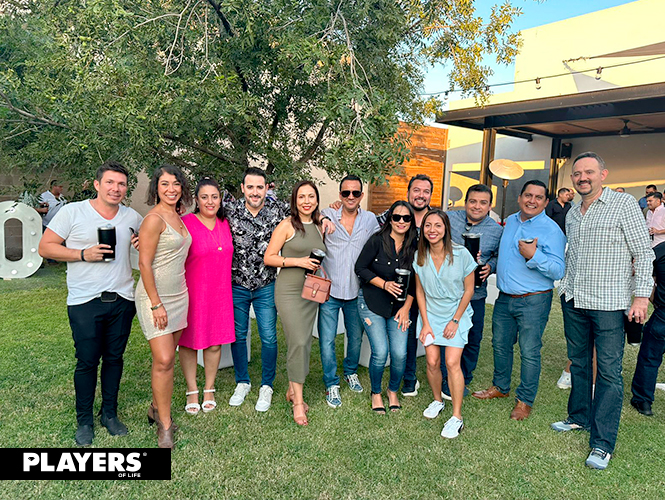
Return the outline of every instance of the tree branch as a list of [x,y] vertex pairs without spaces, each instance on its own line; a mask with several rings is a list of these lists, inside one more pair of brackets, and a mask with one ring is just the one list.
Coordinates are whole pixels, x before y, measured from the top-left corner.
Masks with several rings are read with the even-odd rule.
[[208,2],[214,9],[223,25],[225,30],[230,37],[235,37],[236,33],[228,20],[221,10],[221,3],[217,3],[212,0],[208,0]]
[[59,123],[47,117],[43,116],[38,116],[16,107],[11,101],[9,97],[2,91],[0,89],[0,97],[5,101],[4,106],[9,110],[31,121],[32,124],[47,125],[61,128],[71,130],[69,126]]
[[238,165],[243,165],[242,163],[230,157],[217,152],[210,149],[194,142],[189,142],[180,137],[170,134],[163,134],[162,136],[163,138],[183,145],[205,154],[226,162],[231,163]]
[[302,156],[296,163],[304,164],[311,160],[314,155],[323,142],[324,135],[327,130],[330,123],[330,119],[325,119],[315,139]]
[[157,147],[151,147],[150,150],[155,153],[161,157],[166,159],[175,165],[185,169],[190,169],[193,165],[181,159],[174,156],[161,148]]
[[[236,37],[237,35],[235,31],[231,25],[226,17],[221,10],[221,3],[218,3],[213,0],[208,0],[208,3],[212,6],[221,22],[222,22],[224,28],[229,37]],[[249,89],[248,83],[240,66],[236,62],[232,62],[234,69],[240,80],[243,92],[247,93]]]
[[179,17],[179,14],[172,13],[168,13],[149,19],[134,26],[130,29],[126,31],[119,36],[115,39],[107,44],[107,47],[115,43],[128,34],[132,31],[142,26],[160,19],[167,17]]

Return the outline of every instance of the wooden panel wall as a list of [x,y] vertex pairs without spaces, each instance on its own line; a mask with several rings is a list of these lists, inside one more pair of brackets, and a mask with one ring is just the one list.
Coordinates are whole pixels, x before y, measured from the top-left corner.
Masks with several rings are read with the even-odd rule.
[[[440,207],[442,202],[443,181],[444,167],[446,154],[448,129],[436,127],[422,127],[411,136],[411,148],[410,160],[404,164],[404,174],[388,177],[389,184],[377,185],[371,185],[369,189],[369,195],[368,209],[378,214],[389,208],[396,200],[406,200],[408,183],[410,178],[418,174],[426,174],[432,179],[434,186],[431,203],[431,207]],[[405,124],[401,124],[401,130],[408,130]]]

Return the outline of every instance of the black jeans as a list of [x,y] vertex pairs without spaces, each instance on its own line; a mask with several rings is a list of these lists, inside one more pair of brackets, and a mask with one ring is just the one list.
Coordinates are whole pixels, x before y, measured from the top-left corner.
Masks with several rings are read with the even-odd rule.
[[656,308],[646,324],[643,331],[643,338],[638,356],[637,363],[632,383],[633,400],[637,402],[644,402],[653,403],[655,387],[657,381],[658,371],[661,364],[665,350],[665,308]]
[[[486,298],[469,301],[473,311],[472,326],[468,333],[468,341],[463,351],[461,359],[461,366],[464,378],[465,385],[469,385],[473,378],[473,374],[478,362],[481,340],[482,342],[484,323]],[[445,349],[441,349],[441,357],[440,366],[442,374],[442,389],[446,394],[450,394],[448,386],[448,374],[445,362]]]
[[102,359],[101,377],[102,401],[102,410],[107,417],[114,417],[117,413],[117,404],[119,386],[123,368],[123,356],[130,333],[132,321],[136,311],[134,303],[119,296],[115,302],[102,302],[99,297],[81,305],[68,306],[68,314],[74,342],[77,361],[74,377],[76,400],[77,420],[79,425],[93,425],[93,406],[97,381],[97,371],[100,359]]

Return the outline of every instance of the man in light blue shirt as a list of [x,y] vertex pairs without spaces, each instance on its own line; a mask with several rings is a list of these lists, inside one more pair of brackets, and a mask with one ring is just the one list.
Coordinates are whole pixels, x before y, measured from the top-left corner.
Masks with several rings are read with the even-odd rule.
[[477,399],[489,399],[508,396],[510,391],[514,343],[519,342],[521,358],[521,380],[516,392],[516,403],[510,417],[515,420],[524,420],[529,416],[537,393],[541,366],[542,336],[549,317],[555,279],[560,280],[564,276],[566,238],[557,224],[545,214],[544,210],[548,202],[548,189],[542,181],[532,180],[525,183],[518,198],[520,211],[507,219],[500,245],[497,266],[497,282],[500,293],[495,305],[492,322],[494,359],[493,386],[486,390],[473,393]]
[[[483,280],[480,286],[476,287],[470,303],[473,310],[472,326],[468,333],[468,342],[464,348],[461,361],[461,366],[465,381],[465,396],[469,393],[467,387],[473,379],[473,372],[477,365],[483,332],[487,291],[487,278],[492,273],[496,272],[498,250],[503,228],[488,215],[492,207],[493,193],[488,186],[481,184],[472,185],[467,191],[464,210],[447,212],[451,227],[451,237],[454,242],[464,246],[464,239],[463,234],[468,233],[480,234],[481,269],[480,276]],[[451,400],[444,354],[442,350],[441,360],[442,382],[442,394],[445,399]]]
[[375,214],[360,209],[360,203],[364,195],[362,191],[363,187],[361,179],[354,175],[348,175],[340,182],[340,195],[341,205],[340,209],[327,208],[322,211],[322,215],[330,218],[336,227],[335,232],[325,236],[325,242],[327,250],[322,265],[332,282],[330,299],[319,307],[318,325],[320,348],[324,382],[326,386],[326,402],[332,409],[341,406],[341,401],[335,344],[338,325],[339,309],[343,310],[347,339],[347,354],[343,362],[344,377],[353,392],[363,392],[357,373],[362,339],[363,327],[357,304],[359,289],[359,282],[354,269],[356,261],[365,244],[374,233],[380,229]]

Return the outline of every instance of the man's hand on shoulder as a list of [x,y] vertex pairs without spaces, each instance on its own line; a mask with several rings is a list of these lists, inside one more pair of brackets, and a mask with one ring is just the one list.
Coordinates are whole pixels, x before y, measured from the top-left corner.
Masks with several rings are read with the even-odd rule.
[[334,223],[328,218],[324,218],[321,222],[323,234],[331,234],[335,232],[336,228]]

